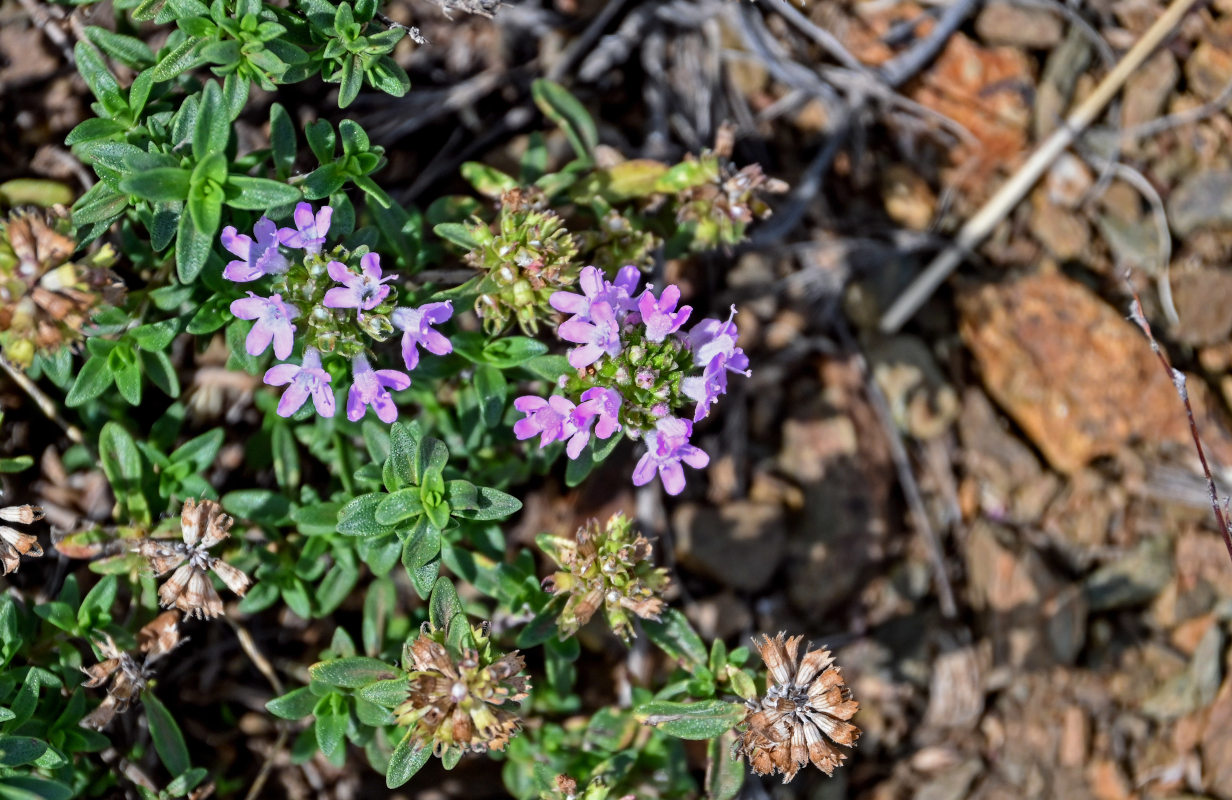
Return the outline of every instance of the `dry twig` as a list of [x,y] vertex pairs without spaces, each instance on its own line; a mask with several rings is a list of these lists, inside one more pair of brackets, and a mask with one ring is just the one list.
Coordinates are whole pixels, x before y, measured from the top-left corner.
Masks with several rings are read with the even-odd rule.
[[1193,442],[1207,483],[1208,495],[1212,509],[1230,559],[1232,559],[1232,530],[1229,526],[1227,513],[1228,509],[1227,500],[1221,505],[1217,487],[1205,454],[1196,423],[1195,416],[1188,393],[1187,378],[1183,372],[1174,368],[1156,339],[1144,314],[1139,296],[1128,273],[1124,277],[1133,298],[1130,307],[1130,316],[1132,321],[1137,324],[1147,337],[1151,347],[1170,379],[1184,405]]
[[953,242],[939,254],[894,303],[881,319],[880,328],[886,334],[897,332],[931,295],[940,284],[1021,200],[1053,161],[1089,126],[1119,91],[1126,80],[1154,51],[1198,0],[1174,0],[1115,67],[1054,133],[1047,138],[1026,161],[961,229]]

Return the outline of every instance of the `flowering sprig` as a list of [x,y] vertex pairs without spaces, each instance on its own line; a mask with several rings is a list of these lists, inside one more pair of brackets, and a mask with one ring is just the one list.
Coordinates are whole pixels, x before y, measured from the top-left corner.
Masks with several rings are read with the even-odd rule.
[[[232,302],[230,309],[237,318],[255,321],[246,339],[245,350],[252,356],[263,354],[272,344],[275,357],[282,362],[292,357],[298,339],[303,346],[300,364],[284,363],[269,368],[263,377],[266,385],[287,387],[276,409],[285,418],[297,413],[311,396],[316,412],[323,417],[333,417],[337,408],[333,378],[342,374],[341,364],[349,364],[352,378],[346,405],[348,420],[360,420],[370,406],[383,422],[394,422],[399,411],[390,392],[408,388],[411,377],[401,371],[373,368],[375,346],[402,330],[402,356],[408,372],[419,364],[419,347],[439,356],[452,352],[452,345],[446,336],[433,328],[452,318],[451,302],[432,302],[416,307],[398,307],[397,274],[383,274],[379,254],[362,247],[351,252],[340,246],[326,248],[334,211],[329,205],[316,210],[302,201],[293,212],[294,227],[278,228],[274,222],[262,216],[249,237],[229,225],[222,233],[222,244],[238,258],[227,265],[223,277],[244,284],[272,277],[271,294],[263,297],[254,291]],[[331,375],[330,364],[339,364]]]
[[567,441],[566,453],[572,459],[577,459],[593,434],[603,440],[620,432],[645,441],[648,450],[639,461],[632,477],[635,485],[644,485],[658,475],[669,494],[680,494],[686,482],[682,464],[701,469],[709,463],[709,455],[689,441],[694,423],[706,417],[712,404],[727,391],[728,373],[749,374],[747,357],[739,346],[734,305],[727,320],[707,318],[684,330],[693,309],[680,305],[681,293],[676,285],[667,285],[657,297],[650,285],[637,294],[639,274],[635,266],[625,266],[611,282],[593,265],[582,270],[577,282],[583,293],[557,292],[549,299],[553,308],[571,315],[558,326],[558,336],[574,345],[567,357],[576,373],[561,380],[565,396],[518,398],[513,405],[527,417],[515,423],[514,433],[520,440],[539,436],[541,448],[556,441]]

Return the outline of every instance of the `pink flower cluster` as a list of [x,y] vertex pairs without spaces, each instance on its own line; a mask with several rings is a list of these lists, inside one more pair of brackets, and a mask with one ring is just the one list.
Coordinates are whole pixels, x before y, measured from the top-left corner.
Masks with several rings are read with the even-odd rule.
[[[644,485],[658,475],[669,494],[679,494],[686,484],[682,463],[698,469],[707,466],[710,456],[690,442],[693,424],[708,415],[710,406],[726,393],[728,372],[748,375],[749,360],[737,343],[734,305],[728,320],[703,319],[686,332],[682,331],[693,309],[679,305],[681,294],[677,286],[668,284],[657,298],[649,285],[636,294],[641,275],[633,265],[622,268],[612,282],[597,268],[592,266],[584,268],[578,281],[582,293],[556,292],[549,300],[555,309],[571,316],[558,326],[558,336],[575,345],[568,353],[568,361],[591,386],[581,393],[578,404],[559,394],[551,397],[523,396],[514,401],[515,408],[526,415],[513,426],[519,440],[539,436],[540,448],[556,441],[566,441],[566,454],[576,460],[593,434],[603,440],[623,430],[647,446],[633,473],[634,485]],[[639,404],[634,387],[660,399],[638,409],[638,413],[624,413]],[[674,416],[675,407],[690,400],[694,405],[692,419]],[[629,418],[640,420],[640,427],[630,427]],[[685,368],[699,374],[681,374]]]
[[[225,265],[224,278],[244,284],[268,276],[285,277],[292,264],[280,248],[303,251],[304,258],[320,258],[334,211],[328,204],[315,213],[308,203],[300,202],[293,213],[294,227],[280,228],[264,216],[255,224],[252,238],[227,225],[220,237],[225,248],[238,258]],[[229,308],[237,318],[255,321],[244,346],[250,356],[262,355],[272,344],[275,357],[282,362],[292,355],[297,327],[294,322],[303,316],[301,309],[284,301],[280,292],[264,298],[249,290],[248,297],[234,300]],[[276,412],[287,418],[299,410],[311,396],[318,415],[331,418],[336,410],[331,374],[324,368],[321,351],[306,345],[299,365],[285,362],[271,367],[263,377],[266,384],[286,387]],[[325,268],[330,279],[339,285],[326,290],[320,306],[337,310],[355,309],[357,321],[388,298],[395,275],[383,276],[378,253],[370,252],[361,256],[358,273],[339,260],[330,259]],[[374,369],[364,353],[351,357],[351,384],[346,405],[347,418],[357,422],[371,406],[381,421],[392,424],[398,413],[390,392],[408,388],[411,377],[398,370]],[[439,356],[453,352],[449,339],[432,328],[452,318],[452,305],[449,301],[395,309],[389,315],[392,325],[402,331],[401,350],[406,370],[413,371],[419,363],[419,347]]]

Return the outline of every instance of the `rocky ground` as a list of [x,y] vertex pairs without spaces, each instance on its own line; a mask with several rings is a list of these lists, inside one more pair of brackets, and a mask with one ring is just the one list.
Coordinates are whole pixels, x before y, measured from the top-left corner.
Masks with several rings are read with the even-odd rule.
[[[601,139],[630,156],[671,157],[712,144],[721,121],[735,123],[737,162],[756,162],[794,187],[746,248],[666,267],[697,305],[719,310],[735,302],[754,369],[701,434],[714,459],[706,481],[668,505],[599,478],[577,493],[550,482],[527,498],[515,535],[567,527],[613,506],[634,507],[659,537],[680,579],[677,602],[705,635],[735,643],[755,632],[785,629],[833,646],[861,705],[859,750],[838,776],[749,786],[746,797],[875,798],[1232,798],[1232,565],[1214,522],[1181,403],[1141,332],[1128,320],[1128,269],[1167,352],[1188,377],[1199,425],[1213,462],[1232,465],[1227,408],[1232,399],[1232,116],[1232,2],[1199,3],[1076,145],[1067,151],[899,335],[878,334],[877,321],[890,302],[1164,11],[1160,0],[1109,0],[1069,5],[1048,0],[977,3],[935,56],[903,74],[901,56],[931,37],[947,4],[900,2],[662,0],[511,2],[489,20],[422,0],[395,0],[386,13],[421,30],[430,43],[397,51],[415,86],[403,100],[361,99],[353,111],[392,158],[380,180],[402,202],[422,202],[454,189],[463,159],[503,164],[537,122],[528,99],[530,78],[546,74],[570,86],[601,122]],[[64,57],[80,24],[109,24],[109,5],[84,7],[0,4],[0,177],[52,177],[80,191],[85,174],[59,142],[87,112],[86,90]],[[191,729],[235,760],[263,758],[272,740],[260,679],[239,686],[240,669],[222,666],[198,680],[189,704],[227,696],[255,709],[240,721],[245,742]],[[277,792],[356,798],[367,774],[290,764],[276,761]],[[95,473],[73,473],[71,490],[87,514],[111,507]],[[326,633],[287,619],[289,633],[268,634],[310,653]],[[465,768],[420,795],[475,796]],[[282,100],[306,118],[337,111],[307,93]],[[52,455],[44,455],[42,492],[69,491]],[[20,425],[5,448],[34,447]],[[6,411],[22,403],[14,387],[4,387]]]

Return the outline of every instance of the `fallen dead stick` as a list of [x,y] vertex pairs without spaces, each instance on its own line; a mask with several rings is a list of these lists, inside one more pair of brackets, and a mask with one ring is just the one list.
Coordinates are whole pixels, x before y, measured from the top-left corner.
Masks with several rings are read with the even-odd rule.
[[1021,200],[1049,166],[1101,112],[1120,90],[1128,77],[1140,67],[1198,0],[1174,0],[1168,7],[1093,91],[1069,116],[1061,126],[1044,141],[1028,159],[963,226],[952,243],[939,253],[884,314],[879,323],[882,333],[893,334],[920,308],[940,284]]

